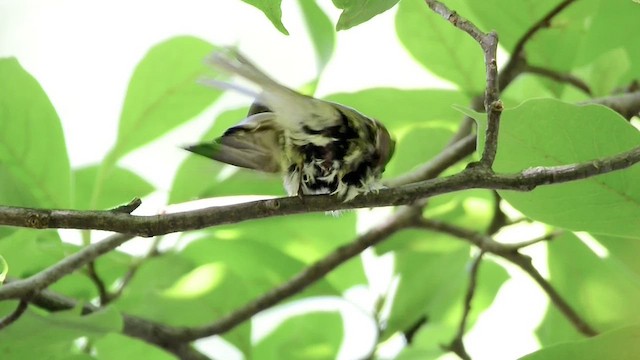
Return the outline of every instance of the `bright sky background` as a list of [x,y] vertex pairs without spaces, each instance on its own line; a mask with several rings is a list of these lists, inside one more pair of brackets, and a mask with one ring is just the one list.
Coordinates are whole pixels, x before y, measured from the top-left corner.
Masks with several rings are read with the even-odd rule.
[[[72,167],[98,163],[114,143],[117,132],[117,122],[128,83],[134,68],[150,47],[168,38],[179,35],[194,35],[218,45],[235,45],[276,79],[294,88],[310,81],[315,72],[314,54],[298,11],[296,1],[283,0],[283,21],[291,35],[287,37],[278,32],[260,11],[238,0],[189,0],[183,1],[151,0],[102,2],[86,0],[0,0],[0,57],[13,56],[40,82],[52,101],[62,121]],[[445,87],[449,85],[430,75],[405,53],[396,39],[393,21],[394,11],[390,11],[356,28],[338,33],[337,48],[318,88],[319,95],[379,86],[410,88]],[[468,338],[468,347],[475,360],[510,360],[538,346],[531,336],[522,336],[535,327],[544,311],[545,299],[529,281],[510,280],[502,289],[493,307],[480,320]],[[149,180],[160,189],[159,193],[144,201],[142,212],[156,213],[162,209],[175,169],[187,155],[179,146],[198,140],[223,105],[247,103],[251,100],[236,96],[229,96],[223,101],[188,124],[125,158],[122,163]],[[374,332],[357,306],[333,299],[323,299],[306,306],[320,308],[341,308],[349,319],[346,324],[347,344],[340,355],[343,360],[355,359],[363,355]],[[282,310],[263,313],[256,318],[256,338]],[[368,289],[353,289],[349,297],[361,303],[366,301]],[[322,4],[335,23],[339,12],[326,0]],[[522,280],[524,275],[516,272],[514,276]]]

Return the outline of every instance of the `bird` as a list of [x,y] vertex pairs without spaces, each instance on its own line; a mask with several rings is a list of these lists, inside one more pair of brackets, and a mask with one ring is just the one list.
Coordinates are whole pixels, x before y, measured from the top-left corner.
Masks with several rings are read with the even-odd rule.
[[236,125],[229,128],[215,140],[184,147],[187,151],[224,163],[253,170],[282,175],[285,189],[289,196],[296,196],[328,194],[336,196],[344,201],[349,201],[361,194],[378,191],[383,188],[381,177],[394,152],[395,142],[387,128],[379,121],[364,115],[353,108],[302,94],[275,81],[235,49],[229,48],[216,52],[207,58],[206,63],[218,71],[243,78],[258,86],[259,92],[236,84],[215,79],[208,79],[201,81],[206,85],[226,90],[234,90],[255,98],[246,117]]

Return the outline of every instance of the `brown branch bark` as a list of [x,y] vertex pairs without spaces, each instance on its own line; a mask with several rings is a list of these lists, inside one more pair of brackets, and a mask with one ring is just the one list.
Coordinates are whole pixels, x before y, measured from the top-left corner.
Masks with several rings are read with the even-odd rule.
[[21,299],[18,304],[15,310],[5,317],[0,320],[0,330],[4,329],[13,323],[17,320],[24,314],[28,307],[29,302],[25,299]]
[[477,286],[477,282],[479,269],[484,253],[482,250],[473,261],[470,271],[469,278],[469,284],[465,295],[463,307],[463,313],[455,336],[451,342],[446,348],[448,350],[454,353],[464,360],[471,360],[471,358],[466,350],[463,339],[472,307],[472,303]]
[[434,11],[450,22],[456,27],[464,31],[477,41],[483,50],[486,70],[486,84],[484,98],[484,109],[487,114],[488,124],[485,136],[485,143],[480,163],[480,165],[486,169],[491,169],[497,152],[497,142],[499,130],[499,122],[503,106],[499,98],[500,92],[498,82],[497,59],[496,52],[497,54],[498,37],[495,32],[484,33],[471,22],[452,11],[443,4],[438,1],[432,0],[426,0],[427,5]]
[[420,199],[467,189],[479,188],[500,190],[530,191],[539,186],[578,180],[630,167],[640,161],[640,147],[617,155],[577,164],[548,167],[529,168],[519,173],[509,174],[493,174],[478,168],[470,168],[449,177],[439,178],[379,191],[360,196],[349,202],[343,202],[329,195],[278,198],[169,214],[141,216],[103,211],[51,210],[0,206],[0,225],[4,225],[39,229],[48,228],[95,229],[147,237],[169,233],[200,229],[217,225],[233,223],[254,219],[292,214],[361,208],[411,204]]

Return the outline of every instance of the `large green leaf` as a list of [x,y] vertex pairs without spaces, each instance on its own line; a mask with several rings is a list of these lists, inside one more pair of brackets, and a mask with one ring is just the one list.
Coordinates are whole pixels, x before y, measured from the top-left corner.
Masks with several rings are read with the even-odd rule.
[[[485,80],[485,73],[483,53],[477,42],[467,34],[454,26],[437,14],[433,13],[427,6],[423,0],[403,0],[399,6],[396,18],[396,31],[401,42],[414,58],[431,72],[456,84],[466,93],[470,95],[477,95],[483,92]],[[460,1],[453,1],[448,5],[464,15],[466,11],[466,5]]]
[[640,336],[640,326],[635,325],[607,332],[595,337],[572,342],[562,343],[545,348],[521,358],[521,360],[564,360],[569,359],[592,360],[610,359],[621,360],[634,360],[640,358],[640,342],[637,341]]
[[[241,277],[245,283],[251,284],[248,289],[251,294],[256,297],[289,280],[306,267],[304,263],[264,243],[249,239],[233,240],[228,238],[220,239],[213,236],[207,236],[191,243],[182,251],[182,255],[192,260],[197,264],[202,265],[214,262],[221,262],[233,269],[234,273]],[[325,280],[321,280],[305,291],[305,296],[316,295],[336,294],[336,290],[331,287]]]
[[[485,233],[492,220],[495,201],[491,191],[475,189],[435,197],[430,200],[424,215],[430,219],[444,222],[471,230]],[[443,233],[412,229],[406,229],[393,235],[375,248],[378,253],[385,253],[390,251],[429,252],[447,253],[467,246],[463,241]]]
[[[46,359],[70,359],[73,353],[73,341],[80,337],[88,337],[92,339],[97,339],[111,332],[122,331],[122,320],[119,313],[112,308],[108,308],[86,316],[81,316],[79,309],[49,314],[29,309],[13,324],[0,332],[0,357],[7,360],[40,359],[46,354]],[[15,302],[6,302],[15,307]],[[2,311],[2,316],[6,316],[6,311]],[[3,307],[2,310],[8,309],[8,307]]]
[[637,20],[640,13],[640,6],[632,1],[619,0],[615,1],[603,0],[590,0],[589,3],[594,3],[593,10],[590,14],[588,30],[585,35],[580,59],[582,63],[587,63],[613,50],[619,49],[627,53],[629,59],[632,59],[629,69],[621,79],[621,81],[628,81],[637,80],[640,69],[640,50],[635,37],[631,35],[640,32],[640,24]]
[[388,88],[374,88],[352,93],[340,93],[327,96],[326,100],[336,102],[354,108],[370,117],[378,119],[389,129],[393,132],[410,126],[427,122],[442,122],[454,129],[461,117],[460,113],[454,109],[452,105],[466,106],[470,101],[469,97],[458,91],[422,89],[418,90],[411,90]]
[[255,346],[253,359],[260,360],[298,359],[303,360],[314,360],[335,359],[343,339],[343,328],[342,319],[339,313],[329,312],[308,313],[287,319],[274,331],[263,339]]
[[320,75],[330,60],[333,54],[335,46],[335,33],[331,21],[328,17],[315,1],[311,0],[299,0],[298,2],[301,8],[311,40],[315,50],[318,71],[318,75]]
[[[354,213],[348,212],[336,217],[320,214],[307,214],[263,219],[244,223],[218,227],[212,230],[216,237],[239,241],[249,240],[264,243],[306,264],[310,264],[324,257],[337,248],[356,239],[356,217]],[[327,275],[326,279],[341,292],[357,284],[365,284],[366,280],[363,267],[360,258],[355,257]]]
[[[102,191],[97,198],[97,203],[93,205],[95,209],[108,209],[120,205],[125,204],[135,197],[142,197],[152,192],[155,188],[145,180],[130,170],[119,167],[114,167],[109,173],[104,180]],[[74,170],[75,198],[75,209],[92,209],[90,204],[96,180],[99,170],[99,166],[94,165]]]
[[[489,0],[481,2],[470,0],[464,0],[465,4],[471,12],[469,13],[463,12],[457,8],[452,8],[465,17],[472,18],[475,24],[481,27],[486,31],[493,29],[498,33],[501,46],[511,52],[517,42],[531,26],[558,4],[559,0],[522,0],[518,1],[500,0]],[[544,29],[541,31],[548,31],[548,29]],[[495,11],[495,9],[500,9],[500,11]]]
[[289,35],[289,33],[282,23],[281,19],[282,15],[281,4],[281,0],[241,0],[244,2],[251,5],[262,11],[265,15],[280,32],[286,35]]
[[[465,277],[465,268],[469,258],[469,252],[468,247],[462,247],[446,253],[436,252],[424,252],[400,251],[396,253],[396,267],[395,271],[400,277],[399,284],[385,329],[383,338],[387,338],[396,332],[406,330],[424,315],[440,317],[445,315],[437,312],[431,313],[429,308],[436,302],[439,297],[445,297],[450,299],[462,289]],[[438,274],[438,276],[432,276],[428,274]],[[429,241],[428,237],[425,241]]]
[[[565,165],[588,161],[621,153],[640,145],[640,133],[619,115],[610,109],[599,105],[577,106],[550,99],[538,99],[525,102],[516,108],[504,111],[501,123],[498,150],[494,169],[499,172],[517,172],[530,167]],[[640,202],[640,167],[635,167],[579,181],[540,187],[529,193],[510,191],[499,191],[502,197],[527,216],[543,222],[573,230],[630,237],[637,237],[640,232]]]
[[[427,317],[427,322],[416,332],[410,347],[405,348],[397,358],[403,360],[416,359],[427,359],[438,358],[444,351],[442,346],[451,342],[455,335],[463,312],[464,296],[468,286],[469,277],[467,273],[466,279],[451,279],[455,282],[459,282],[457,287],[451,287],[454,291],[436,295],[432,304],[428,306],[430,311]],[[508,277],[506,271],[501,267],[485,258],[479,268],[477,283],[467,323],[467,329],[471,328],[482,313],[492,304],[499,289]]]
[[[212,322],[228,314],[255,297],[255,291],[247,281],[236,274],[231,267],[221,262],[213,261],[199,264],[181,254],[166,254],[161,257],[145,261],[141,266],[123,294],[114,304],[124,312],[176,326],[201,326]],[[251,329],[251,324],[248,322],[224,334],[224,338],[244,350],[248,349]]]
[[49,99],[36,79],[26,72],[15,58],[0,59],[0,203],[4,205],[67,208],[71,205],[71,192],[70,169],[65,142],[59,118]]
[[203,60],[213,51],[214,47],[205,41],[197,38],[184,36],[170,39],[153,47],[136,68],[128,88],[120,120],[117,142],[110,156],[112,160],[116,160],[131,151],[153,140],[197,115],[213,102],[222,92],[201,85],[196,82],[207,73]]
[[396,4],[400,0],[334,0],[333,2],[336,7],[343,10],[336,25],[336,30],[345,30],[368,21],[375,16],[388,10]]
[[175,360],[176,357],[152,345],[141,340],[115,333],[111,333],[99,339],[93,344],[96,354],[96,358],[100,360],[142,359],[149,360]]
[[35,274],[47,267],[61,260],[65,255],[61,241],[57,232],[53,231],[38,231],[31,229],[21,229],[4,238],[0,239],[0,253],[9,265],[10,269],[9,276],[19,278],[27,277]]
[[423,126],[412,126],[399,133],[402,135],[396,137],[396,143],[394,155],[387,166],[384,174],[385,178],[390,178],[395,177],[410,171],[423,164],[441,152],[446,146],[453,136],[453,132],[440,124],[435,123],[431,123]]
[[[613,257],[601,257],[597,255],[581,241],[572,234],[565,234],[548,244],[548,259],[550,279],[552,284],[577,312],[583,318],[592,326],[600,331],[610,330],[622,326],[640,322],[640,315],[636,310],[636,305],[640,300],[640,277]],[[542,343],[551,344],[580,337],[564,317],[560,315],[551,304],[547,315],[537,332]]]

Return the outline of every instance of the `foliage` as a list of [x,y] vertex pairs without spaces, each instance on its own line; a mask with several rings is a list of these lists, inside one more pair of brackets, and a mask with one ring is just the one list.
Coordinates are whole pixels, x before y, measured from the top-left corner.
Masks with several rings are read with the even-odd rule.
[[[83,316],[83,305],[98,298],[100,291],[84,272],[73,273],[49,289],[78,302],[63,312],[31,305],[19,319],[0,332],[0,359],[40,358],[44,352],[54,359],[174,358],[167,350],[123,334],[123,319],[131,315],[175,327],[195,327],[210,324],[283,283],[356,237],[357,213],[348,213],[336,218],[314,213],[221,226],[192,234],[182,234],[178,246],[140,258],[116,250],[96,260],[96,271],[111,297],[95,312]],[[532,192],[469,190],[432,198],[423,213],[426,217],[489,235],[520,217],[533,226],[544,224],[548,232],[565,231],[542,249],[547,251],[550,282],[589,323],[604,334],[585,340],[551,303],[536,333],[543,349],[522,359],[630,359],[640,357],[637,341],[640,319],[634,305],[640,300],[640,271],[635,257],[640,239],[640,167],[636,167],[580,181],[539,188]],[[221,93],[199,86],[195,81],[208,71],[201,61],[217,47],[190,35],[167,40],[153,47],[137,65],[127,89],[115,144],[102,163],[71,169],[60,120],[50,99],[34,77],[14,58],[0,59],[0,205],[42,208],[109,209],[157,190],[148,180],[121,165],[120,159],[177,128],[217,101]],[[447,146],[465,114],[477,120],[481,149],[486,118],[469,104],[484,92],[485,76],[481,49],[472,38],[430,11],[423,0],[400,0],[395,14],[397,36],[409,55],[428,71],[454,84],[454,90],[377,88],[326,96],[328,100],[343,103],[382,120],[397,140],[396,154],[384,175],[389,179],[415,170]],[[501,96],[506,108],[502,115],[495,172],[517,172],[530,167],[566,165],[617,154],[640,145],[640,133],[630,122],[608,107],[576,104],[592,98],[566,81],[525,70],[507,84]],[[453,339],[460,321],[470,280],[469,267],[475,255],[472,245],[440,232],[411,229],[396,233],[376,247],[376,254],[393,254],[397,284],[380,295],[373,310],[362,309],[377,327],[376,347],[394,336],[404,335],[423,318],[427,319],[397,358],[436,358],[447,352],[442,346]],[[634,34],[639,32],[638,5],[631,1],[583,0],[560,12],[525,45],[526,63],[583,79],[593,95],[607,96],[638,80],[640,54]],[[221,335],[248,359],[335,359],[347,330],[337,313],[310,312],[286,320],[260,341],[253,341],[251,321]],[[234,195],[283,195],[279,179],[242,170],[229,174],[228,167],[197,157],[188,157],[176,172],[167,202],[174,204],[200,198]],[[80,249],[65,243],[55,231],[0,228],[0,280],[29,277]],[[503,49],[511,55],[520,37],[561,1],[451,0],[445,4],[484,29],[496,29]],[[370,285],[362,258],[357,256],[286,302],[293,303],[322,296],[344,298],[348,290]],[[335,52],[335,33],[329,17],[315,1],[298,1],[318,63],[314,89]],[[481,314],[492,306],[500,288],[511,276],[503,263],[493,258],[482,260],[467,328],[473,327]],[[350,29],[395,6],[398,0],[332,0],[341,13],[334,29]],[[279,31],[287,35],[279,0],[242,0],[260,9]],[[245,108],[223,112],[202,139],[212,139],[243,117]],[[6,316],[16,310],[17,301],[2,301],[0,315]],[[450,166],[445,175],[460,171],[464,165]],[[607,253],[594,252],[593,242]],[[514,209],[503,218],[507,204]],[[473,153],[466,160],[477,160]]]

